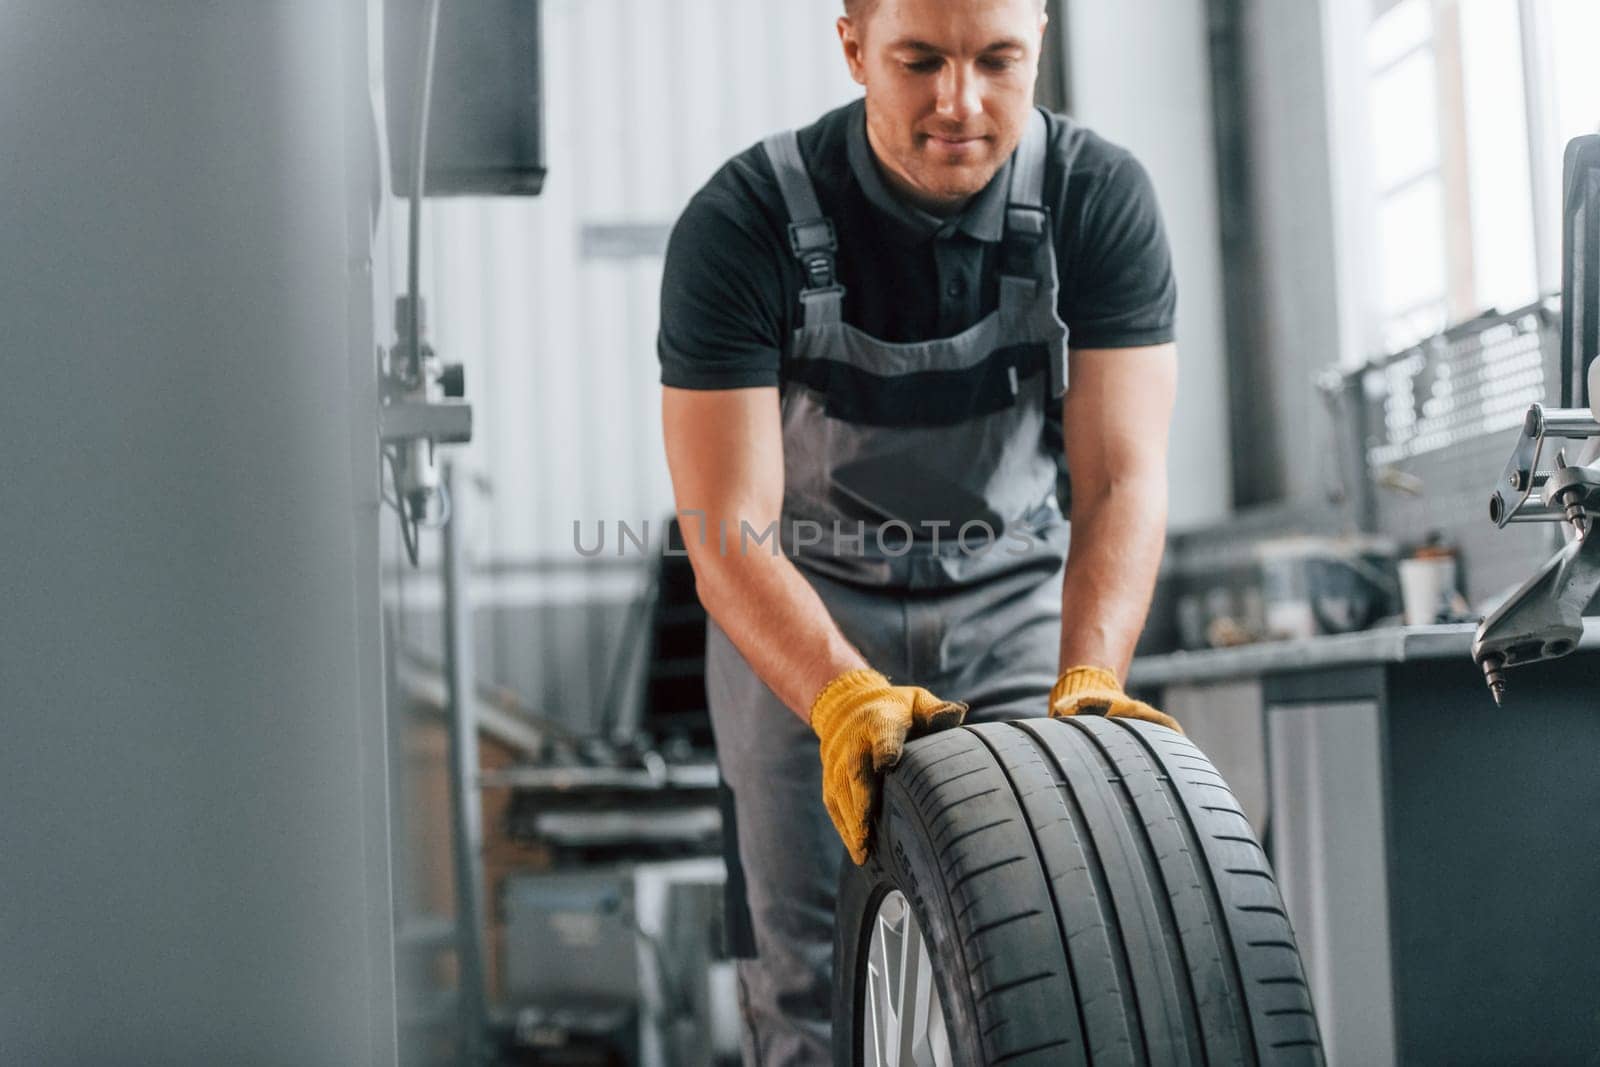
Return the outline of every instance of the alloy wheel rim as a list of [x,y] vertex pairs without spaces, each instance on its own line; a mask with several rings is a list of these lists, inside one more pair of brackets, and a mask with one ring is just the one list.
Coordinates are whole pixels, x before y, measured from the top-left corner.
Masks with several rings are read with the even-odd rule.
[[868,1067],[953,1067],[947,1028],[925,939],[903,892],[891,890],[883,899],[873,919],[864,980],[860,994],[863,1000],[862,1061]]

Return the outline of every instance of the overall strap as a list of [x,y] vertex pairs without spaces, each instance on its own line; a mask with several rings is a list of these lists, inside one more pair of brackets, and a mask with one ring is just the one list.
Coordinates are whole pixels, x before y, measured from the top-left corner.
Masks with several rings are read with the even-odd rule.
[[1050,236],[1049,215],[1043,205],[1043,196],[1048,134],[1044,113],[1035,108],[1013,158],[1001,258],[1002,304],[1023,302],[1032,299],[1039,285],[1045,282],[1038,254],[1041,245],[1048,245]]
[[837,240],[833,222],[824,216],[800,152],[797,135],[791,130],[772,135],[763,142],[764,149],[773,167],[789,217],[788,233],[790,248],[800,263],[805,277],[805,285],[800,294],[806,328],[841,322],[844,287],[837,282],[836,262]]
[[1027,128],[1015,153],[1008,198],[1011,207],[1042,209],[1048,133],[1047,121],[1043,112],[1035,108],[1031,113]]

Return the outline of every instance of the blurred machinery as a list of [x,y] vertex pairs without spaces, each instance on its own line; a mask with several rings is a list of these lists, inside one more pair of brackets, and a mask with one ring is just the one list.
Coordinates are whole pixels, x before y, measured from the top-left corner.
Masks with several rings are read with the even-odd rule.
[[627,862],[514,875],[504,888],[506,1033],[502,1041],[511,1062],[537,1064],[584,1064],[707,1065],[738,1060],[733,964],[720,953],[722,863],[711,857],[676,861]]
[[[444,529],[445,663],[408,653],[396,663],[396,683],[421,705],[447,711],[451,855],[459,907],[453,923],[433,922],[457,964],[455,1007],[473,1058],[418,1055],[415,1065],[449,1062],[670,1067],[737,1062],[738,1040],[733,966],[724,949],[724,931],[721,786],[714,758],[703,680],[705,620],[676,523],[669,523],[641,595],[621,630],[605,714],[597,732],[584,736],[472,680],[467,646],[466,567],[455,520]],[[479,734],[520,759],[484,770],[477,745]],[[494,850],[513,850],[526,861],[508,870],[503,860],[486,876],[484,860]],[[485,821],[484,790],[506,798],[492,824]],[[484,934],[499,929],[499,951],[487,951]]]
[[[474,640],[461,512],[464,493],[452,494],[452,470],[438,461],[437,446],[470,440],[471,418],[460,364],[444,364],[426,341],[421,278],[423,198],[466,195],[538,195],[545,176],[539,0],[383,0],[382,115],[374,102],[373,128],[386,135],[388,167],[380,165],[373,184],[381,187],[385,171],[408,207],[406,292],[396,299],[394,343],[379,354],[382,456],[387,477],[386,501],[397,514],[407,558],[416,567],[421,529],[442,528],[444,613],[442,663],[423,669],[391,640],[391,686],[406,672],[440,684],[448,725],[449,832],[454,912],[452,919],[396,909],[397,942],[408,965],[402,969],[400,1022],[413,1039],[404,1042],[408,1063],[440,1059],[475,1066],[500,1058],[492,1046],[495,1027],[488,996],[485,908],[483,830],[478,739],[481,696],[474,675]],[[429,958],[439,948],[453,954],[454,985],[438,989],[412,961]],[[564,974],[567,961],[552,945],[535,963],[553,977]],[[619,1059],[582,1062],[634,1062],[636,1046],[618,1048]],[[454,1040],[433,1043],[445,1022]]]
[[[382,358],[384,459],[407,554],[415,565],[420,528],[442,528],[443,661],[427,664],[407,650],[395,658],[393,683],[447,713],[453,919],[402,914],[400,935],[423,930],[425,947],[453,954],[454,988],[434,989],[425,980],[402,992],[421,1028],[453,1019],[455,1040],[444,1056],[454,1063],[705,1065],[737,1056],[731,964],[721,958],[721,814],[702,673],[706,620],[675,522],[621,637],[601,727],[594,736],[576,736],[544,716],[498,707],[474,678],[472,618],[461,524],[464,500],[449,465],[438,464],[436,446],[470,439],[471,419],[460,366],[443,364],[426,340],[419,253],[424,197],[538,195],[545,178],[538,0],[384,0],[384,118],[374,123],[389,134],[388,176],[409,207],[407,292],[396,301],[395,342]],[[486,886],[483,789],[510,791],[504,826],[491,827],[549,860]],[[483,774],[478,737],[486,726],[493,736],[531,735],[527,762]],[[486,914],[504,919],[500,1004],[490,1004]]]
[[513,840],[536,846],[553,861],[550,869],[517,873],[507,880],[498,903],[504,921],[502,1043],[515,1062],[553,1064],[703,1065],[738,1059],[733,970],[722,945],[725,868],[721,856],[722,818],[703,679],[705,620],[676,522],[671,522],[641,598],[620,639],[610,715],[601,734],[567,750],[559,762],[517,766],[480,776],[479,785],[512,791],[505,829]]

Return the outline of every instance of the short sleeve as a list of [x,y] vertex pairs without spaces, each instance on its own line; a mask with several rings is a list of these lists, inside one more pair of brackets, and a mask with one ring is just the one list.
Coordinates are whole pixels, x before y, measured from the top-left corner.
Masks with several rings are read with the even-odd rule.
[[783,261],[760,202],[727,186],[729,175],[724,171],[695,196],[676,223],[669,238],[662,279],[658,349],[663,386],[711,390],[778,385],[783,333]]
[[1129,347],[1168,343],[1174,339],[1176,288],[1169,247],[1154,188],[1144,167],[1129,153],[1118,149],[1085,200],[1071,274],[1074,283],[1062,293],[1062,317],[1069,329],[1070,343],[1074,348]]

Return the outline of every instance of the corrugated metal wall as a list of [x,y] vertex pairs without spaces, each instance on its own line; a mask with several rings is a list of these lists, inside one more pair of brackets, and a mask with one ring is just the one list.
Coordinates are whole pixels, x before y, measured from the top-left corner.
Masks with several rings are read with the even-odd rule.
[[[575,725],[592,724],[614,654],[620,614],[642,587],[644,555],[632,547],[618,560],[616,522],[649,523],[652,538],[673,505],[661,443],[655,338],[662,249],[668,228],[690,196],[725,159],[777,128],[803,124],[860,92],[848,76],[833,27],[840,0],[544,0],[547,184],[539,199],[435,200],[425,208],[423,284],[432,341],[444,359],[465,362],[476,419],[474,442],[454,454],[484,487],[472,504],[468,533],[481,578],[476,584],[483,677],[511,687]],[[412,642],[435,648],[436,541],[403,591]],[[573,547],[573,520],[581,521],[585,546],[596,544],[598,521],[606,520],[604,556],[586,560]],[[404,291],[404,243],[390,262],[397,291]],[[404,211],[394,214],[403,235]]]
[[1178,291],[1176,338],[1179,355],[1179,389],[1168,456],[1170,527],[1179,531],[1224,519],[1231,509],[1226,342],[1222,317],[1224,282],[1222,268],[1205,5],[1199,0],[1130,0],[1091,2],[1049,5],[1055,17],[1066,17],[1071,50],[1067,62],[1075,117],[1109,139],[1130,149],[1148,171],[1158,196],[1173,255]]

